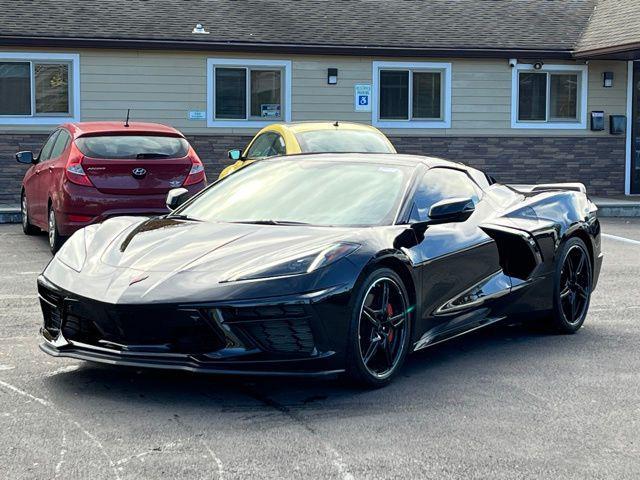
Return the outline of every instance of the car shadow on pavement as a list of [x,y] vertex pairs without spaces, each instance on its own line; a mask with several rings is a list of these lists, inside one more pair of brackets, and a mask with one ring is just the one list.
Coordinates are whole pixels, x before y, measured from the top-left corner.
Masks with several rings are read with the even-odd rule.
[[[117,403],[120,407],[135,407],[160,410],[183,409],[233,413],[250,412],[274,409],[286,414],[293,412],[353,416],[396,408],[409,408],[413,405],[439,404],[463,395],[481,395],[488,389],[501,388],[500,379],[538,377],[564,363],[567,358],[575,358],[586,345],[597,340],[595,333],[586,328],[576,335],[564,336],[550,335],[530,323],[492,326],[411,355],[400,374],[389,386],[376,390],[365,390],[352,386],[346,380],[267,377],[253,378],[209,375],[80,363],[78,370],[64,369],[58,374],[46,377],[44,381],[53,401],[68,408],[91,409],[91,404]],[[502,388],[512,388],[507,381]]]

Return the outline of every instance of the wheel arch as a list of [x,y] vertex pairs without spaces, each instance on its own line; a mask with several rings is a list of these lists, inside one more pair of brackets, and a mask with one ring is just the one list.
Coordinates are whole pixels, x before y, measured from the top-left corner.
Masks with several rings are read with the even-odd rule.
[[404,262],[399,253],[395,255],[389,255],[373,258],[366,266],[361,273],[356,283],[363,281],[372,271],[378,268],[388,268],[395,272],[402,280],[407,291],[411,305],[415,307],[414,313],[418,306],[417,285],[408,263],[408,258]]
[[593,268],[595,264],[595,256],[593,242],[590,235],[586,232],[584,228],[579,227],[574,230],[566,235],[563,243],[567,241],[572,238],[578,238],[584,242],[587,248],[592,267]]

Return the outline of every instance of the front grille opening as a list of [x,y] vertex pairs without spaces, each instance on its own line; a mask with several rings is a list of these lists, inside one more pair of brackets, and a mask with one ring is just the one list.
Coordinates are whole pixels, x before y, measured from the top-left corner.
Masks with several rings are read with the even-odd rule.
[[39,284],[38,292],[39,290],[41,308],[43,313],[44,323],[44,328],[52,338],[56,338],[60,331],[62,320],[62,306],[63,298],[55,292],[52,291],[40,285]]
[[220,311],[225,323],[263,351],[282,354],[313,354],[315,350],[315,343],[312,330],[309,321],[312,317],[304,305],[274,305],[272,306],[223,308]]
[[191,354],[215,352],[225,347],[224,335],[213,328],[199,312],[168,307],[138,307],[114,306],[96,303],[73,302],[67,305],[67,311],[62,328],[63,336],[69,340],[119,350],[137,352],[158,352]]

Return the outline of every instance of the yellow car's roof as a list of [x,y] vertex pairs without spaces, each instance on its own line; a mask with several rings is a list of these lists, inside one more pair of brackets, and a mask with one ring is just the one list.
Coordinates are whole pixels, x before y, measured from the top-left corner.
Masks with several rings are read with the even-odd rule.
[[378,129],[372,126],[355,123],[343,122],[338,122],[337,127],[335,122],[293,122],[291,123],[278,123],[270,125],[267,129],[276,131],[279,130],[285,130],[294,133],[323,130],[332,130],[338,128],[348,130],[371,131],[380,133]]

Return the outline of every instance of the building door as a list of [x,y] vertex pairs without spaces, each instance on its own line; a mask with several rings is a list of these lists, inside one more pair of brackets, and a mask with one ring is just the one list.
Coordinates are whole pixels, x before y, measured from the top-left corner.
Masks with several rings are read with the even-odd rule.
[[640,194],[640,60],[633,63],[632,107],[632,112],[631,151],[630,180],[630,194]]

